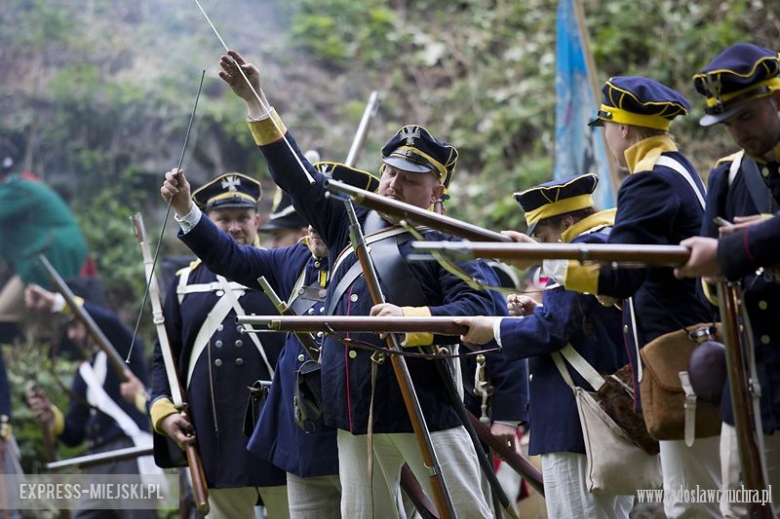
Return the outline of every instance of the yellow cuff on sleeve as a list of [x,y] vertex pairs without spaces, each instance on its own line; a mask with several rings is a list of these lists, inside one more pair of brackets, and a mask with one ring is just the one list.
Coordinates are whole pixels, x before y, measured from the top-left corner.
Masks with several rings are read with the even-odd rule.
[[578,261],[568,261],[567,266],[562,284],[567,290],[575,291],[581,293],[598,294],[599,265],[593,264],[584,265]]
[[284,134],[287,130],[284,124],[276,111],[272,107],[270,117],[260,120],[246,120],[255,142],[259,146],[267,145],[281,140]]
[[[67,303],[62,310],[62,315],[68,318],[72,318],[75,317],[75,313],[73,309]],[[85,301],[82,297],[74,296],[74,300],[79,307],[83,307]]]
[[65,427],[65,423],[64,416],[61,410],[55,405],[51,405],[51,410],[54,416],[52,427],[52,431],[56,437],[63,433]]
[[141,412],[145,414],[148,412],[146,408],[148,400],[148,396],[144,393],[137,393],[135,397],[134,406]]
[[[432,344],[434,335],[432,333],[424,332],[418,333],[408,333],[402,344],[403,347],[408,347],[427,346]],[[428,307],[402,307],[403,312],[405,317],[431,317],[431,313]]]
[[170,415],[178,412],[171,400],[165,397],[162,397],[155,400],[152,404],[150,411],[153,429],[160,434],[167,434],[160,428],[160,424],[163,419]]
[[715,286],[708,283],[703,279],[701,279],[702,286],[704,295],[706,298],[712,305],[719,306],[719,301],[717,295],[717,291]]

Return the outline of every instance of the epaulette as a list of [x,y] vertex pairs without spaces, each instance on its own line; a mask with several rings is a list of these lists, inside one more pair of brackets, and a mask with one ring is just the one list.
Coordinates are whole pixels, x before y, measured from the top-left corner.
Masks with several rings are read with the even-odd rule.
[[744,152],[740,151],[733,154],[718,159],[713,167],[713,169],[719,166],[724,163],[731,162],[733,162],[739,155],[743,153]]
[[186,270],[192,271],[202,264],[202,260],[198,258],[194,260],[186,267],[184,267],[180,269],[176,272],[176,276],[180,275]]

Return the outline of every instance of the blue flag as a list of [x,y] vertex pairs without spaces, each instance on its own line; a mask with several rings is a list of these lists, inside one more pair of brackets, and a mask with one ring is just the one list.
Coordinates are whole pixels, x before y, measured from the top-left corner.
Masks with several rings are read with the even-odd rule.
[[595,115],[599,106],[594,94],[583,43],[583,31],[587,29],[578,25],[574,2],[580,0],[559,0],[556,27],[556,95],[554,179],[559,179],[589,173],[596,173],[600,181],[594,196],[595,205],[600,209],[615,207],[615,200],[603,132],[603,128],[590,128],[587,124]]

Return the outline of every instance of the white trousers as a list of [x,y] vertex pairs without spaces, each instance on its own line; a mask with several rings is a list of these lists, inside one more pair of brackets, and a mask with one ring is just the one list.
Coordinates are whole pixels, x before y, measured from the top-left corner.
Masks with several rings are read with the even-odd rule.
[[290,515],[288,507],[287,486],[275,486],[273,487],[249,487],[209,489],[209,500],[210,512],[206,517],[210,519],[219,519],[252,518],[256,517],[255,506],[259,494],[263,501],[268,519],[289,519]]
[[587,456],[582,454],[563,452],[541,454],[542,472],[548,518],[587,519],[627,519],[633,504],[634,496],[626,495],[593,494],[589,492],[586,485],[587,467]]
[[[472,444],[463,426],[431,433],[431,437],[445,483],[451,497],[457,517],[470,519],[494,517],[481,490],[478,461]],[[414,433],[393,433],[389,434],[374,434],[373,447],[376,461],[373,485],[385,483],[395,504],[399,502],[400,478],[402,465],[407,463],[429,498],[434,502],[428,471],[425,466]],[[367,450],[366,435],[355,435],[340,429],[337,437],[339,452],[339,468],[342,491],[341,511],[344,518],[372,518],[372,491],[367,472]],[[374,493],[373,508],[375,517],[396,517],[389,508],[381,508]]]
[[717,436],[707,438],[696,439],[692,447],[687,447],[684,440],[660,441],[660,454],[664,494],[664,510],[668,519],[677,519],[690,518],[700,519],[721,517],[718,502],[703,503],[680,500],[686,491],[697,492],[704,490],[719,490],[721,483],[719,445],[721,439]]
[[287,486],[290,515],[291,519],[340,519],[341,486],[338,475],[309,477],[303,478],[287,472]]
[[[720,445],[721,465],[724,490],[735,489],[741,489],[741,467],[736,438],[736,429],[732,426],[724,423],[721,430]],[[776,431],[771,435],[764,435],[764,458],[767,464],[767,485],[772,493],[771,498],[775,514],[780,514],[780,432]],[[728,492],[723,492],[720,504],[720,510],[724,519],[734,519],[746,517],[748,513],[748,504],[728,502]]]

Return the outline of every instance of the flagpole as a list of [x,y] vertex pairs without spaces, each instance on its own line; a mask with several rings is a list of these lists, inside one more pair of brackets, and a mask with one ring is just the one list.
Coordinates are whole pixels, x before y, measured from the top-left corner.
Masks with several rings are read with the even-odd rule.
[[[595,101],[597,106],[600,105],[600,90],[601,82],[597,75],[597,70],[590,47],[589,35],[585,21],[585,12],[582,0],[571,0],[574,5],[574,9],[581,40],[583,51],[585,56],[588,78],[592,87]],[[607,156],[613,199],[617,201],[617,191],[621,182],[618,172],[618,166],[612,154],[608,151]],[[601,132],[605,147],[608,150],[605,132]]]

